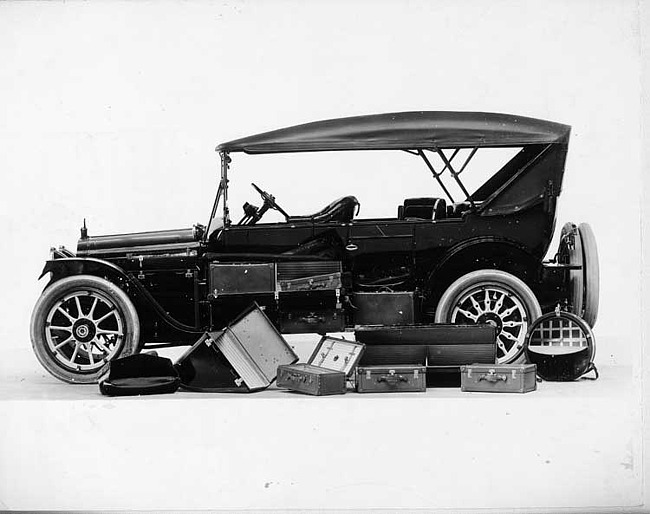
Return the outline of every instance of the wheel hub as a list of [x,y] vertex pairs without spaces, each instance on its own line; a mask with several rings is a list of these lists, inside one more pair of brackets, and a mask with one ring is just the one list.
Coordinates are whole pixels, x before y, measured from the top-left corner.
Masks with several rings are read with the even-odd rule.
[[496,333],[500,334],[503,328],[503,322],[501,318],[498,314],[491,312],[487,312],[489,313],[484,313],[480,315],[477,319],[477,324],[487,324],[496,327]]
[[522,349],[527,328],[527,316],[525,308],[521,300],[509,290],[496,284],[491,284],[487,286],[483,286],[468,290],[456,302],[452,310],[450,319],[452,323],[466,323],[487,324],[495,327],[496,332],[497,362],[508,362],[516,358]]
[[96,328],[94,324],[90,320],[84,319],[78,319],[73,325],[72,332],[76,340],[82,343],[85,343],[90,341],[95,337],[96,333]]
[[120,351],[125,335],[123,320],[112,299],[103,292],[79,290],[70,293],[54,302],[46,317],[45,341],[52,356],[61,367],[79,372],[93,372],[101,368]]

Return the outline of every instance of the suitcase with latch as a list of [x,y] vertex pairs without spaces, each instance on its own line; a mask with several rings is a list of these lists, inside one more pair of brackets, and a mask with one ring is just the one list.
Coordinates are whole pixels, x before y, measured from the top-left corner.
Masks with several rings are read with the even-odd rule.
[[398,365],[396,366],[369,366],[357,368],[357,392],[361,393],[372,392],[426,392],[426,367],[417,365]]
[[472,392],[501,392],[524,393],[536,390],[537,386],[536,377],[536,364],[501,364],[497,365],[473,364],[474,365],[461,366],[461,391]]
[[317,396],[337,394],[345,394],[347,379],[354,372],[356,365],[364,350],[364,345],[355,342],[328,336],[323,336],[306,364],[304,363],[279,366],[277,374],[277,386],[295,391]]

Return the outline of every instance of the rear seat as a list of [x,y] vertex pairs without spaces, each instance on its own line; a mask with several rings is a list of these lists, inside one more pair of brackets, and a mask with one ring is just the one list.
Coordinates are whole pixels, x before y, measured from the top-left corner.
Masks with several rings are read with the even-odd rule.
[[398,207],[398,219],[411,219],[438,220],[446,218],[447,210],[446,201],[441,198],[419,197],[421,198],[409,198],[404,200],[404,204]]

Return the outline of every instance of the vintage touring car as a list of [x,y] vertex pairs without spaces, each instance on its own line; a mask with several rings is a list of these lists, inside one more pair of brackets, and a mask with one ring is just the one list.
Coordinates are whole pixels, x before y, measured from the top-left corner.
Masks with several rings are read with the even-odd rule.
[[[498,362],[522,360],[525,335],[531,320],[559,306],[583,317],[593,327],[598,311],[598,261],[594,237],[589,225],[565,223],[555,257],[544,262],[554,233],[557,200],[561,190],[570,132],[568,125],[506,114],[459,112],[404,112],[319,121],[242,138],[218,146],[222,171],[208,224],[186,229],[91,237],[84,224],[75,254],[64,247],[55,248],[42,273],[50,279],[35,307],[31,322],[31,343],[40,362],[51,374],[67,382],[95,382],[105,371],[109,360],[160,345],[192,344],[204,330],[222,327],[255,300],[282,333],[336,333],[363,324],[448,322],[462,324],[488,323],[497,327]],[[394,207],[393,218],[360,218],[357,196],[344,196],[311,215],[289,215],[273,195],[253,184],[263,203],[258,207],[245,202],[241,219],[232,221],[228,204],[229,171],[233,154],[352,151],[407,151],[431,176],[432,186],[444,195],[406,198]],[[463,181],[477,153],[496,148],[514,149],[511,157],[472,193]],[[404,303],[398,311],[411,313],[397,320],[381,309],[393,295]],[[279,211],[285,221],[266,223],[262,220],[269,209]],[[450,183],[463,195],[454,199]]]

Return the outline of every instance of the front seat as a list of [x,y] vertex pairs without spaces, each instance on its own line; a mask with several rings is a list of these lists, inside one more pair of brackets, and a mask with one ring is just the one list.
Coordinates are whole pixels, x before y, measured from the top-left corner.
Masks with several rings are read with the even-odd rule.
[[360,204],[355,196],[345,196],[332,202],[318,212],[308,216],[292,216],[288,217],[287,222],[294,222],[309,221],[314,223],[337,222],[350,222],[356,214],[358,214]]

